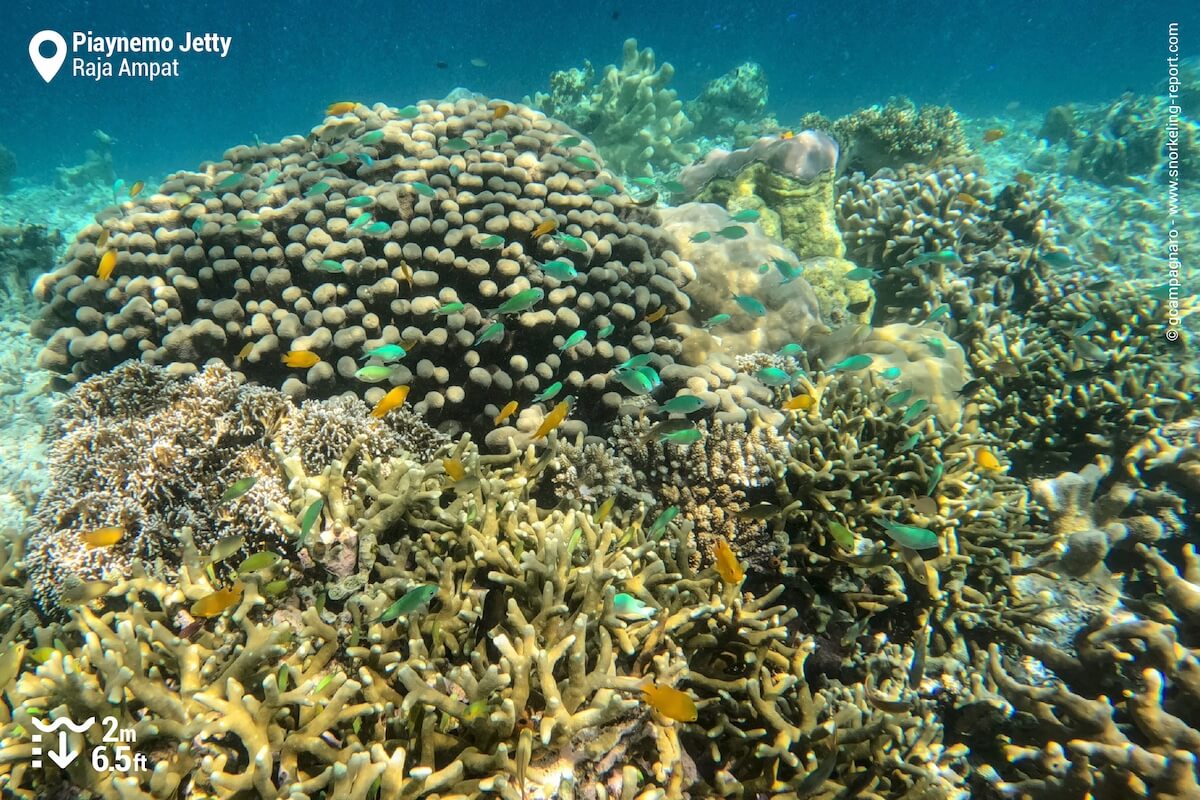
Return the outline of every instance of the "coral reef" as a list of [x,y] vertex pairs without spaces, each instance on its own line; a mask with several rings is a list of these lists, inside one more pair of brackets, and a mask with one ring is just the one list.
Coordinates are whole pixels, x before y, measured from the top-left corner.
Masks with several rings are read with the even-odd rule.
[[[604,396],[612,365],[640,352],[672,353],[673,340],[655,336],[644,317],[664,304],[672,311],[687,308],[688,298],[678,289],[693,276],[656,224],[655,212],[635,206],[589,144],[563,147],[568,128],[522,106],[497,116],[498,102],[462,99],[403,109],[360,106],[317,127],[309,137],[235,148],[199,173],[183,172],[85,229],[61,266],[38,281],[37,295],[48,304],[35,330],[49,339],[39,363],[73,383],[133,356],[186,374],[215,359],[292,397],[327,396],[351,387],[375,403],[387,387],[370,387],[355,377],[364,350],[398,343],[408,356],[386,376],[389,383],[411,385],[416,409],[448,424],[487,429],[505,395],[524,400],[559,379],[599,418],[608,406],[590,401]],[[98,277],[96,240],[105,230],[117,258],[112,276]],[[538,266],[554,258],[578,267],[578,278],[558,280]],[[309,351],[321,360],[302,369],[280,363],[287,351]],[[561,353],[562,342],[575,331],[587,331],[587,340]],[[559,234],[532,236],[538,226],[557,225]],[[511,315],[496,309],[519,294]]]
[[942,159],[969,155],[969,149],[959,116],[951,107],[928,105],[919,107],[906,98],[895,98],[882,106],[874,105],[832,121],[816,112],[801,117],[799,127],[827,132],[837,141],[842,151],[840,169],[841,173],[862,172],[869,176],[884,168],[899,169],[910,164],[931,165]]
[[695,146],[686,141],[693,127],[674,91],[667,87],[674,75],[674,68],[667,62],[657,67],[652,49],[639,50],[635,39],[624,42],[622,66],[608,65],[599,80],[593,83],[594,70],[588,62],[584,68],[557,72],[550,76],[550,94],[536,93],[527,103],[564,122],[589,137],[614,171],[625,176],[641,176],[690,162],[695,154]]
[[838,158],[838,148],[832,139],[820,133],[805,131],[790,138],[775,136],[761,137],[750,147],[729,152],[718,148],[709,152],[702,163],[688,167],[680,173],[680,181],[688,195],[697,200],[724,204],[731,212],[752,209],[761,213],[765,232],[782,240],[797,257],[843,256],[844,248],[833,214],[834,171]]
[[754,62],[746,62],[707,83],[698,96],[684,105],[684,111],[693,124],[696,134],[711,136],[731,136],[737,139],[741,133],[762,129],[768,99],[768,83],[762,66]]

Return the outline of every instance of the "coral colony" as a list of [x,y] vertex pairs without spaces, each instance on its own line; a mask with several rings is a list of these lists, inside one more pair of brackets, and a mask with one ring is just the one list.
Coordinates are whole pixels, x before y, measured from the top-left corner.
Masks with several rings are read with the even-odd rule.
[[[29,525],[0,539],[0,785],[7,797],[202,798],[1061,798],[1198,797],[1200,568],[1194,535],[1200,471],[1195,368],[1165,336],[1167,296],[1151,285],[1099,274],[1099,241],[1056,185],[1025,172],[985,177],[979,149],[1009,146],[1002,128],[972,134],[954,110],[895,101],[835,120],[811,114],[793,131],[768,118],[763,70],[746,64],[684,104],[668,86],[674,71],[630,40],[621,66],[567,70],[527,102],[460,94],[405,106],[338,101],[312,132],[240,147],[152,186],[116,184],[112,203],[36,278],[38,361],[63,393],[47,425],[43,488],[28,491]],[[35,719],[92,716],[133,731],[145,771],[98,774],[82,759],[61,770],[29,760]],[[1054,109],[1046,137],[1070,143],[1067,170],[1100,179],[1152,168],[1080,129],[1132,109]],[[8,270],[54,247],[0,237]]]

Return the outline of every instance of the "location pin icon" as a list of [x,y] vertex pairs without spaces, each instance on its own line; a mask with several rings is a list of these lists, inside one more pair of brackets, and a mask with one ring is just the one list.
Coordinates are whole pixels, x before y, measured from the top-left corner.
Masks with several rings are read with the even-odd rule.
[[[64,37],[55,31],[47,29],[35,34],[29,42],[29,55],[33,64],[45,82],[49,83],[56,75],[65,61],[67,46]],[[47,42],[53,43],[55,49],[54,53],[48,57],[41,54],[41,45]]]

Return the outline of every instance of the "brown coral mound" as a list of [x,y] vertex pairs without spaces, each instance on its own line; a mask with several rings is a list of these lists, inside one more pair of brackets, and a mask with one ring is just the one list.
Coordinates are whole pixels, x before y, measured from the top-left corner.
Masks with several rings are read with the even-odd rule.
[[[588,407],[603,393],[612,364],[639,352],[673,352],[675,343],[654,335],[644,316],[659,307],[686,308],[689,301],[679,288],[692,276],[649,211],[635,206],[589,145],[563,146],[571,129],[521,105],[498,117],[498,101],[459,99],[400,110],[376,104],[328,119],[307,137],[293,136],[274,144],[236,147],[198,173],[176,173],[155,192],[108,212],[70,248],[65,263],[39,281],[38,296],[49,304],[35,330],[50,340],[39,361],[72,384],[133,356],[184,373],[221,360],[258,382],[279,387],[291,397],[326,396],[351,388],[373,403],[384,392],[354,378],[365,349],[400,343],[408,354],[386,380],[411,386],[415,410],[439,419],[482,425],[500,397],[526,398],[559,379]],[[100,253],[94,244],[103,229],[118,260],[110,279],[96,276]],[[500,316],[494,309],[521,292],[534,289],[545,294],[529,308]],[[571,261],[579,276],[561,282],[538,267],[553,258]],[[291,350],[311,351],[322,360],[309,368],[286,368],[280,357]],[[563,354],[558,348],[576,330],[587,331],[588,339]],[[550,222],[571,240],[532,232]],[[497,320],[505,327],[495,338],[478,336]],[[614,330],[603,340],[596,333],[611,324]]]

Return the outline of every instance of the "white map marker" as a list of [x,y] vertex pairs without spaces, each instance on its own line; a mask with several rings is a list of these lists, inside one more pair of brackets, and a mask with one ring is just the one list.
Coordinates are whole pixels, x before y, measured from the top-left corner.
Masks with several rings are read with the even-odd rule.
[[[29,55],[35,67],[45,82],[49,83],[56,75],[65,61],[67,46],[64,37],[55,31],[47,29],[35,34],[29,42]],[[52,42],[55,47],[55,52],[50,57],[42,56],[40,48],[44,42]]]

